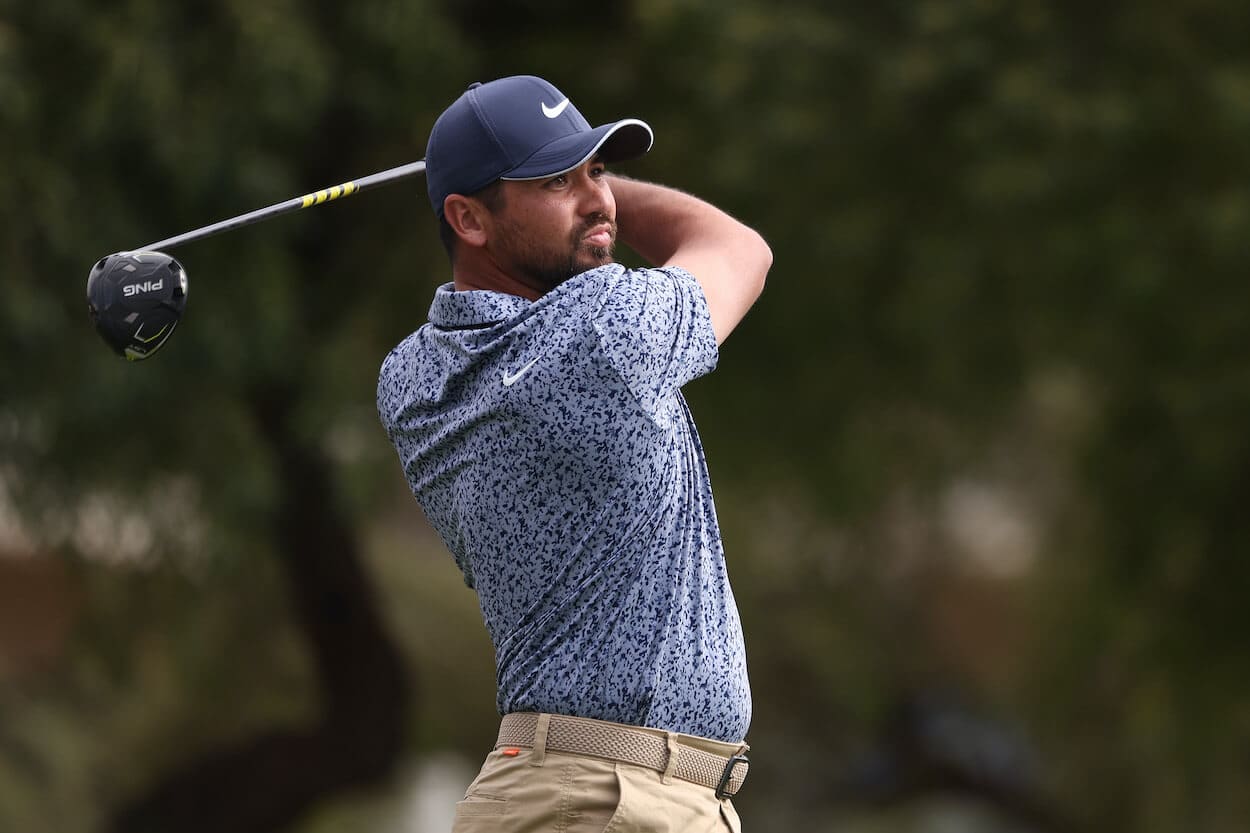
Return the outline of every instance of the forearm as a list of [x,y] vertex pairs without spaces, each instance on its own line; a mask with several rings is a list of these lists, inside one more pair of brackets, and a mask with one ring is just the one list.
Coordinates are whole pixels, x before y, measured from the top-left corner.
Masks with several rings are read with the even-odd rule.
[[715,223],[699,222],[700,215],[709,215],[704,219],[719,220],[719,210],[691,195],[661,185],[635,180],[612,174],[610,180],[617,207],[618,234],[621,241],[627,244],[653,265],[664,265],[684,243]]
[[681,248],[704,243],[711,245],[735,245],[740,239],[748,245],[755,243],[762,244],[755,232],[716,207],[694,196],[669,187],[610,174],[611,187],[616,200],[619,239],[654,265],[666,264]]
[[618,238],[655,266],[680,266],[693,274],[704,290],[718,343],[724,340],[759,296],[772,261],[771,249],[759,234],[725,212],[698,198],[671,188],[612,175],[610,181],[616,201]]

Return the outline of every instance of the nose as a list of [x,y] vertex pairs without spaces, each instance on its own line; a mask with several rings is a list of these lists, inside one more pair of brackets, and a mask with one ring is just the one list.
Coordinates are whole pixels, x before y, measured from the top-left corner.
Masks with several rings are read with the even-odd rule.
[[607,177],[602,175],[594,176],[590,175],[590,165],[585,165],[579,172],[578,180],[581,212],[585,216],[592,216],[601,215],[605,217],[614,219],[615,211],[615,200],[608,182]]

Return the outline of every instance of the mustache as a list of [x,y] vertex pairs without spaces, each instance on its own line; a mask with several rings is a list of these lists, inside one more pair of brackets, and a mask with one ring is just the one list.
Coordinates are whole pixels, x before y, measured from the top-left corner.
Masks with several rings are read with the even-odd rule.
[[599,227],[605,225],[609,227],[613,239],[615,239],[617,232],[617,225],[615,221],[604,214],[597,214],[589,218],[583,225],[577,233],[577,238],[580,239]]

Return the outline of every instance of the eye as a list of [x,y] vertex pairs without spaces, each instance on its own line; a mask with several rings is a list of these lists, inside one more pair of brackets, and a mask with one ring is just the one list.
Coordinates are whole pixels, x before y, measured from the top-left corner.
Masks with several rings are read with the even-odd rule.
[[592,178],[599,178],[603,176],[607,173],[606,166],[601,163],[597,163],[592,165],[589,172]]
[[564,187],[568,182],[568,178],[566,174],[561,174],[549,179],[546,183],[548,187]]

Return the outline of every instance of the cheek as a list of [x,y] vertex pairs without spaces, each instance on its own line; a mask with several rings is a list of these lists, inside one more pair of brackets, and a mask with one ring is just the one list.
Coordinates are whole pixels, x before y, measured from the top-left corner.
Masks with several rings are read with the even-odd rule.
[[540,198],[526,204],[515,204],[511,220],[509,232],[517,236],[513,242],[514,246],[531,251],[562,250],[569,240],[575,241],[585,223],[585,218],[579,215],[576,204],[570,200],[554,197],[545,199]]

